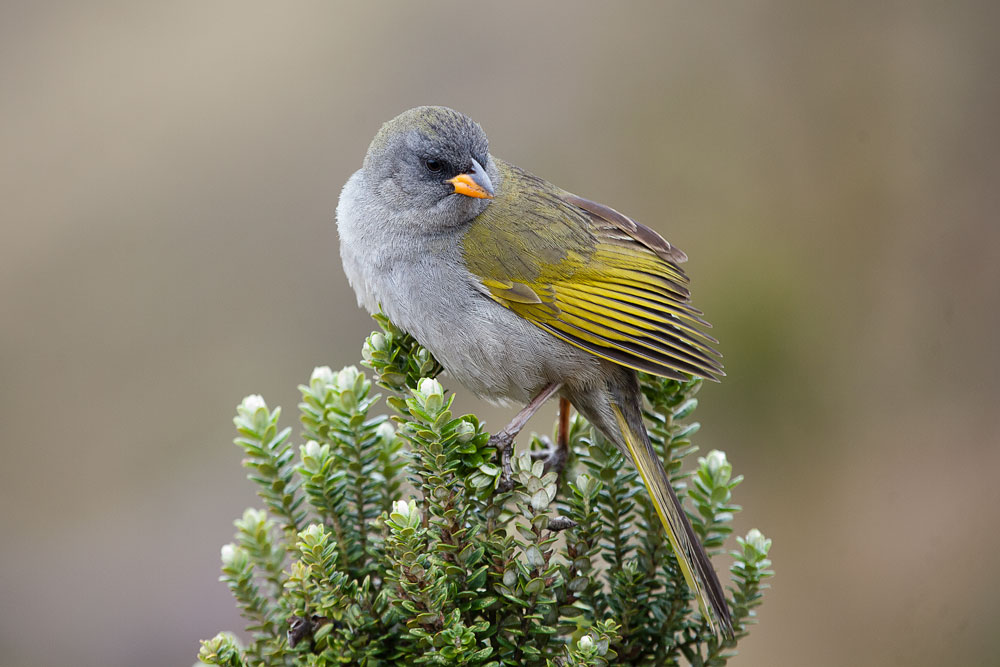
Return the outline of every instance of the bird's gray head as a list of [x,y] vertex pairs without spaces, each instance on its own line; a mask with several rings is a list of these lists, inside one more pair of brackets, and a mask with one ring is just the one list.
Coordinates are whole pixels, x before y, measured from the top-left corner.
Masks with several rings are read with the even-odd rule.
[[455,226],[471,220],[485,209],[499,184],[499,173],[489,153],[487,137],[481,127],[467,116],[448,108],[424,106],[409,110],[384,124],[371,143],[364,161],[363,171],[366,189],[375,196],[379,204],[393,212],[395,219],[431,228]]

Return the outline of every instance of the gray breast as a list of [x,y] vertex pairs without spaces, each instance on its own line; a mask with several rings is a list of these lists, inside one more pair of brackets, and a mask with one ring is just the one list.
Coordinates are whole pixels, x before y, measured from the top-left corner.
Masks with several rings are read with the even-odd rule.
[[549,383],[573,377],[575,385],[598,382],[599,359],[559,340],[492,300],[464,266],[459,245],[460,234],[420,233],[411,225],[386,224],[386,215],[365,196],[358,171],[346,184],[337,211],[343,266],[360,304],[372,313],[381,308],[395,324],[412,335],[440,361],[450,375],[478,395],[491,400],[524,404]]

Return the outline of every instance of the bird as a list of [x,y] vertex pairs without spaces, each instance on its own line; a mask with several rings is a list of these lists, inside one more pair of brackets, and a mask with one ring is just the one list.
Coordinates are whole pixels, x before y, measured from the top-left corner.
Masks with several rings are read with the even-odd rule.
[[656,232],[608,206],[575,195],[491,154],[486,133],[472,118],[445,106],[420,106],[404,112],[381,126],[370,144],[361,166],[343,186],[336,212],[342,265],[360,305],[373,314],[380,311],[432,353],[448,374],[479,397],[501,404],[525,406],[506,428],[495,434],[507,467],[514,436],[543,401],[555,395],[568,402],[635,465],[647,489],[685,579],[713,633],[726,638],[733,637],[732,619],[721,584],[675,493],[644,426],[638,371],[683,381],[695,376],[715,380],[724,375],[713,338],[702,330],[711,326],[691,303],[688,277],[679,266],[688,257]]

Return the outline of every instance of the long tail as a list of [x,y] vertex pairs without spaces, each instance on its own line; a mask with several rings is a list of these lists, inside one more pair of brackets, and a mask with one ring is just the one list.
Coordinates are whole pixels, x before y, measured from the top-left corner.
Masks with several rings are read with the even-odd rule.
[[621,435],[634,463],[644,482],[662,523],[688,586],[698,599],[702,612],[713,632],[732,638],[734,634],[731,616],[722,587],[712,565],[699,540],[695,534],[673,489],[659,456],[652,446],[639,414],[628,420],[619,407],[612,405]]

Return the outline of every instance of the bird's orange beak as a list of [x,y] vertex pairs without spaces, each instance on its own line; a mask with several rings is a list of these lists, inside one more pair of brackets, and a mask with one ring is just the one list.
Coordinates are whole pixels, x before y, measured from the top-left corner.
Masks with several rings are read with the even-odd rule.
[[464,173],[445,181],[453,185],[456,193],[476,198],[493,198],[494,196],[474,180],[470,174]]
[[475,198],[483,198],[490,199],[494,198],[495,194],[494,188],[488,175],[483,168],[474,158],[472,162],[473,166],[472,171],[460,174],[452,178],[445,181],[453,186],[455,193]]

